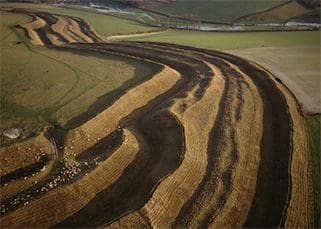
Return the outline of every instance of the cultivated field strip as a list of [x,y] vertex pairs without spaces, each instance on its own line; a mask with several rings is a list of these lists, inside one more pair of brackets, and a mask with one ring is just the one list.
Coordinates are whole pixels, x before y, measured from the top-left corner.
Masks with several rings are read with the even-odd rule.
[[[52,165],[45,175],[35,184],[15,187],[14,183],[25,175],[29,181],[33,177],[21,171],[33,171],[39,165],[32,163],[4,174],[8,188],[1,187],[1,192],[5,192],[6,198],[1,200],[1,225],[5,227],[116,227],[130,227],[134,226],[162,228],[177,227],[264,227],[310,225],[313,220],[306,214],[311,210],[308,187],[310,180],[307,161],[302,168],[298,164],[298,160],[305,160],[298,155],[299,151],[307,153],[305,130],[293,96],[263,68],[238,57],[220,52],[170,44],[145,42],[124,42],[106,43],[83,19],[22,10],[16,13],[24,13],[32,16],[32,22],[19,26],[30,39],[32,43],[66,51],[86,50],[103,54],[114,54],[156,64],[163,68],[160,72],[145,81],[133,86],[103,106],[80,115],[72,128],[53,128],[47,132],[47,148],[52,146],[53,156],[48,163]],[[303,214],[299,223],[294,216]],[[305,179],[301,178],[300,173],[306,174]],[[9,189],[14,195],[6,195]],[[303,181],[302,188],[297,185]],[[3,150],[10,150],[11,145]],[[303,145],[298,144],[299,139]]]

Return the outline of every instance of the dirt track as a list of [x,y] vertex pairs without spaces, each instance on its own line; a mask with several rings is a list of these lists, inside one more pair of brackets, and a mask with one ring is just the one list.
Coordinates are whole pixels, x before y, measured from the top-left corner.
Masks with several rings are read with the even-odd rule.
[[[85,115],[80,115],[72,129],[65,131],[58,142],[61,154],[56,168],[45,178],[37,184],[8,199],[2,200],[1,215],[1,224],[6,227],[11,226],[41,226],[70,227],[125,226],[134,222],[157,227],[206,227],[215,222],[215,217],[230,207],[226,203],[232,203],[232,208],[236,209],[244,203],[240,200],[232,200],[232,191],[243,193],[241,189],[234,190],[234,187],[245,186],[250,200],[243,200],[247,209],[241,210],[246,212],[233,226],[240,225],[251,227],[275,227],[284,225],[286,221],[288,202],[291,198],[291,182],[288,172],[291,166],[293,123],[287,100],[276,83],[269,74],[254,64],[232,55],[214,51],[163,43],[133,42],[123,42],[107,43],[96,34],[90,26],[81,19],[64,17],[66,21],[77,23],[80,29],[77,33],[72,33],[70,28],[53,30],[52,27],[59,22],[59,16],[28,11],[19,11],[32,16],[33,20],[40,18],[47,23],[43,26],[34,30],[29,25],[21,26],[30,39],[40,40],[47,47],[68,50],[87,50],[103,53],[110,53],[153,62],[164,67],[174,75],[163,82],[160,74],[118,95],[118,100],[113,97],[104,111],[98,108]],[[206,109],[214,103],[205,95],[219,76],[224,83],[221,96],[214,94],[210,97],[219,104],[213,125],[202,130],[209,134],[206,151],[202,156],[207,160],[193,162],[199,166],[201,174],[182,170],[183,162],[191,159],[186,153],[186,145],[190,138],[191,128],[201,128],[199,125],[210,121],[202,118],[195,127],[184,125],[182,121],[186,113],[192,109],[194,105],[205,101],[207,105],[201,108]],[[100,163],[111,163],[112,155],[120,150],[129,138],[124,133],[128,130],[132,133],[139,147],[134,159],[125,165],[119,164],[122,172],[116,180],[107,186],[101,180],[91,180],[95,188],[83,190],[76,184],[83,181],[101,167]],[[80,193],[86,193],[86,198],[81,194],[76,202],[64,203],[52,200],[56,209],[66,209],[55,217],[43,214],[41,202],[58,192],[70,188]],[[258,161],[247,161],[256,185],[240,184],[235,178],[247,165],[239,166],[244,156],[250,160],[252,151],[244,149],[251,136],[255,139],[252,146],[260,152]],[[117,102],[125,100],[126,96],[130,98],[137,97],[141,104],[130,103],[131,113],[118,113],[117,125],[105,124],[104,117],[109,115],[109,108],[120,106]],[[178,211],[163,208],[168,200],[157,197],[157,192],[164,192],[179,200],[176,207]],[[256,111],[262,116],[261,127],[250,133],[242,133],[242,127],[254,125]],[[175,192],[163,185],[170,179],[178,183]],[[146,91],[146,96],[137,92],[144,84],[159,90]],[[262,101],[262,107],[256,107],[253,113],[247,111]],[[158,212],[157,221],[151,219],[155,217],[152,212]],[[189,121],[197,120],[198,116],[194,114]],[[213,69],[218,69],[222,76],[217,75]],[[166,84],[152,84],[158,80]],[[176,112],[171,111],[176,106],[180,107]],[[187,185],[193,179],[194,186]],[[154,209],[150,209],[148,204],[153,204]],[[66,208],[65,204],[76,207]],[[71,149],[77,153],[68,153]],[[252,203],[246,206],[245,201]],[[195,150],[194,154],[201,153]],[[182,178],[183,171],[186,175]]]

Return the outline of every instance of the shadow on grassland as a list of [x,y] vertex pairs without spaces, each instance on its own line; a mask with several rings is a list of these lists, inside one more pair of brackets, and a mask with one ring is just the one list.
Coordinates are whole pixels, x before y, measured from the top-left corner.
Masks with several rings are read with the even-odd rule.
[[[141,83],[150,79],[162,70],[163,66],[153,63],[128,57],[121,56],[109,53],[108,52],[107,56],[105,52],[103,58],[112,59],[118,61],[122,61],[134,65],[139,61],[144,62],[145,66],[143,69],[139,67],[135,68],[134,76],[128,80],[124,82],[121,86],[115,89],[110,91],[103,95],[97,98],[97,100],[90,105],[85,111],[78,115],[72,118],[63,125],[63,129],[72,129],[77,127],[94,117],[101,112],[110,106],[120,97],[124,94],[130,89]],[[59,47],[55,50],[60,50],[72,52],[73,54],[90,56],[97,57],[97,55],[103,53],[95,50],[76,50],[73,48],[63,47]]]

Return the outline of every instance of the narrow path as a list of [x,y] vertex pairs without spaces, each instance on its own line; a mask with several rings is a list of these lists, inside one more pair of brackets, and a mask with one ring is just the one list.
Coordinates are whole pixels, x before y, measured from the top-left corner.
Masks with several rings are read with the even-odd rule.
[[167,32],[171,31],[169,30],[171,29],[167,29],[165,30],[154,32],[147,32],[135,34],[130,34],[118,35],[106,36],[107,41],[118,40],[129,38],[138,37],[151,36],[149,35],[161,34]]

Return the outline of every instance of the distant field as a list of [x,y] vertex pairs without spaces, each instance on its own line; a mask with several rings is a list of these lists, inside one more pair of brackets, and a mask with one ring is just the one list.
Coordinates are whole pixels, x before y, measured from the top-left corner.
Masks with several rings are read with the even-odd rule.
[[320,202],[321,198],[320,191],[320,171],[321,173],[320,166],[320,149],[321,151],[320,145],[321,117],[320,115],[316,115],[314,116],[309,116],[307,119],[307,125],[309,134],[310,146],[310,152],[312,160],[313,178],[314,186],[313,184],[314,191],[314,195],[315,223],[314,227],[318,228],[321,226],[320,217]]
[[[156,20],[153,18],[154,14],[152,13],[146,12],[145,10],[133,7],[129,5],[123,4],[118,4],[115,2],[102,2],[104,3],[99,3],[99,6],[104,7],[114,7],[120,9],[121,11],[110,12],[108,13],[104,12],[104,14],[107,14],[115,17],[129,20],[135,22],[142,23],[143,25],[156,26]],[[77,5],[72,5],[67,7],[70,7],[68,8],[79,10],[92,12],[98,14],[96,13],[100,11],[96,8],[87,8],[81,7]]]
[[155,66],[130,59],[111,55],[100,55],[96,53],[88,53],[84,55],[80,52],[72,53],[48,49],[44,47],[34,46],[30,45],[19,30],[15,33],[10,27],[15,24],[25,22],[30,20],[27,16],[12,14],[1,12],[1,108],[1,129],[17,126],[22,127],[26,133],[32,132],[36,132],[49,122],[56,122],[63,123],[83,111],[101,96],[117,88],[125,88],[132,84],[142,80],[159,70]]
[[321,88],[320,77],[320,45],[313,45],[311,46],[301,46],[256,48],[232,51],[231,53],[241,56],[260,64],[268,69],[287,85],[296,96],[299,101],[303,106],[304,110],[310,113],[321,113],[320,103],[321,104],[320,92]]
[[252,23],[266,23],[281,22],[285,22],[292,18],[300,16],[306,14],[312,10],[308,9],[302,5],[295,1],[293,1],[279,7],[260,13],[248,16],[246,16],[239,22]]
[[127,40],[145,41],[162,42],[174,43],[204,48],[220,50],[227,50],[260,47],[271,47],[299,45],[318,45],[320,38],[320,32],[315,31],[309,32],[260,32],[238,33],[221,33],[199,32],[173,30],[163,33],[132,38],[128,38]]
[[283,0],[265,0],[257,1],[241,0],[237,0],[222,1],[212,0],[202,1],[202,5],[197,1],[187,1],[180,0],[152,9],[164,13],[177,16],[178,15],[192,14],[196,14],[202,17],[202,20],[217,22],[226,23],[230,23],[241,16],[260,11],[265,10],[278,5],[287,1]]
[[17,8],[30,8],[34,10],[42,11],[52,13],[72,16],[81,17],[92,25],[96,30],[99,34],[107,36],[109,35],[124,34],[138,32],[146,32],[155,29],[155,27],[146,26],[140,23],[133,21],[111,16],[93,12],[83,10],[71,9],[56,7],[46,5],[34,4],[12,3],[1,3],[1,6],[9,7],[9,6]]

